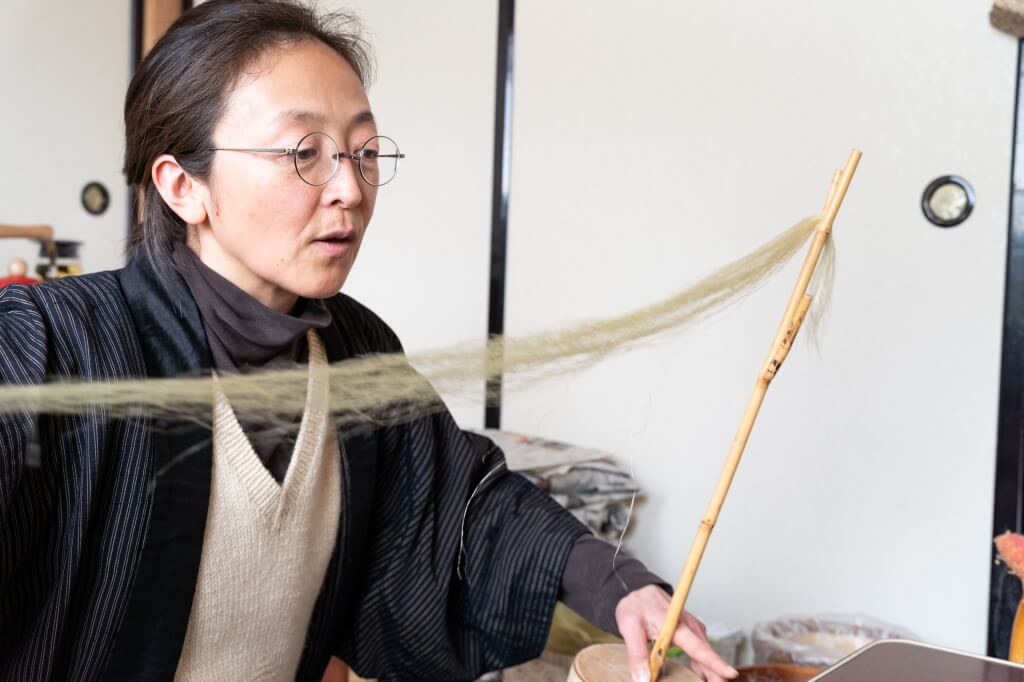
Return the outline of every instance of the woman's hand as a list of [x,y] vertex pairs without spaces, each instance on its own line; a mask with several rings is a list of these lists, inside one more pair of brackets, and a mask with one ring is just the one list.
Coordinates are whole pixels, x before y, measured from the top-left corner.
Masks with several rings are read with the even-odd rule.
[[[656,639],[666,616],[670,600],[667,594],[657,585],[649,585],[630,593],[619,601],[615,613],[617,625],[626,645],[633,682],[647,682],[649,678],[649,656],[648,641]],[[690,656],[692,670],[709,682],[720,682],[737,677],[738,673],[717,654],[708,643],[703,623],[685,610],[672,641]]]

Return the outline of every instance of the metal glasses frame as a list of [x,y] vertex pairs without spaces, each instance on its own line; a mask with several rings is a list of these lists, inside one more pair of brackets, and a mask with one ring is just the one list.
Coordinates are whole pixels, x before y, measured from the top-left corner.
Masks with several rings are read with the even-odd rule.
[[[326,184],[334,178],[340,166],[340,158],[345,158],[355,162],[359,170],[360,176],[366,183],[372,186],[383,186],[392,181],[397,174],[400,162],[406,155],[399,152],[397,143],[390,137],[379,135],[369,138],[357,152],[351,153],[342,151],[335,140],[328,134],[320,131],[316,131],[303,136],[294,147],[276,148],[232,148],[210,147],[208,151],[225,151],[286,154],[292,157],[294,166],[297,174],[302,181],[311,186],[321,186]],[[321,183],[313,183],[308,181],[299,170],[297,153],[303,142],[312,135],[322,135],[331,141],[337,149],[337,153],[334,157],[335,165],[329,177]],[[384,182],[372,182],[364,171],[363,162],[368,153],[367,145],[378,139],[387,140],[395,146],[396,154],[377,154],[376,158],[395,158],[395,172]]]

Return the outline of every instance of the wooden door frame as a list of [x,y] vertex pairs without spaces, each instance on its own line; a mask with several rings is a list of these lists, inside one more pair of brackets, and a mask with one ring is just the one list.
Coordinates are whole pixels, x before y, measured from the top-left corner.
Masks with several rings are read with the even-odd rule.
[[193,6],[192,0],[133,0],[132,5],[133,34],[132,41],[132,73],[145,55],[176,18]]

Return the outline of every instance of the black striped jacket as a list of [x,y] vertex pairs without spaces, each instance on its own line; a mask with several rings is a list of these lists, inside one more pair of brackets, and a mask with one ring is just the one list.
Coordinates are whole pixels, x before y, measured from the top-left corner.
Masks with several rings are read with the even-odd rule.
[[[359,432],[340,432],[343,488],[338,540],[306,637],[298,679],[319,680],[331,654],[339,655],[362,675],[392,679],[461,680],[538,655],[543,647],[566,560],[575,539],[586,530],[544,494],[518,476],[503,471],[503,456],[489,441],[462,432],[445,410],[404,424]],[[86,415],[0,416],[0,680],[172,680],[188,623],[200,559],[210,491],[211,451],[209,430],[189,423],[157,423],[145,418],[108,419],[100,406]],[[160,284],[150,268],[139,258],[123,270],[67,279],[45,286],[0,288],[0,382],[12,384],[149,376],[164,377],[209,371],[210,355],[197,308],[183,284],[177,294]],[[342,294],[326,302],[335,322],[321,333],[331,362],[362,354],[401,350],[396,336],[372,312]],[[461,528],[467,501],[478,486],[465,523],[464,579],[457,575]],[[497,466],[503,474],[487,476]]]

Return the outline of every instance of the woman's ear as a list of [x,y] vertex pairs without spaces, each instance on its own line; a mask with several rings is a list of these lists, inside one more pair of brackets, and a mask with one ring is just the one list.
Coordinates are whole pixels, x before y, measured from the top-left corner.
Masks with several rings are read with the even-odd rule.
[[152,168],[152,177],[154,184],[164,201],[186,224],[199,225],[205,223],[208,215],[204,201],[205,186],[186,172],[171,154],[163,154],[154,161]]

